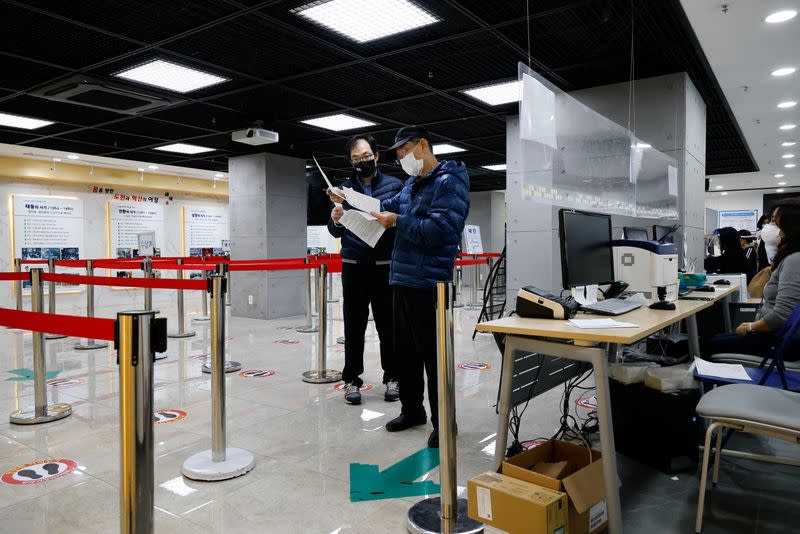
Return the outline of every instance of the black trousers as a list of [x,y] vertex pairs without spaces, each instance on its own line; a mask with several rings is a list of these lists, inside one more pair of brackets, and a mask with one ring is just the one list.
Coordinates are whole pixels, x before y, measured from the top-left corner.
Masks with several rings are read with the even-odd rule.
[[433,289],[425,290],[401,286],[394,286],[394,308],[396,345],[398,354],[403,359],[400,368],[400,397],[403,413],[413,415],[424,413],[424,401],[425,375],[427,376],[428,396],[432,422],[435,428],[438,422],[438,389],[437,376],[435,294]]
[[398,380],[395,352],[392,306],[392,291],[389,285],[389,265],[360,264],[342,263],[343,307],[345,338],[345,365],[341,377],[347,383],[353,383],[359,387],[364,383],[360,376],[364,371],[364,359],[365,331],[368,323],[370,303],[372,308],[375,325],[379,337],[381,364],[384,372],[382,381]]
[[[775,335],[760,333],[749,334],[745,336],[739,336],[734,333],[724,333],[713,336],[701,344],[701,354],[707,358],[719,353],[732,353],[745,354],[763,357],[767,355],[772,347],[779,341]],[[784,361],[797,361],[800,357],[800,351],[798,351],[798,344],[795,340],[784,353]]]

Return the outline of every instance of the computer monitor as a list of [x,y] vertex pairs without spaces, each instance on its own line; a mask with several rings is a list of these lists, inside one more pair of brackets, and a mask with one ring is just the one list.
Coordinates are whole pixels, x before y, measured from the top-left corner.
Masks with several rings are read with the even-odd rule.
[[646,228],[642,228],[628,227],[624,227],[623,230],[624,239],[628,240],[647,241],[650,239]]
[[606,215],[565,209],[561,209],[559,213],[562,274],[562,283],[564,288],[596,284],[606,284],[614,281],[613,257],[611,242],[612,238],[611,216]]
[[654,240],[661,241],[664,236],[672,232],[672,234],[668,236],[664,239],[664,242],[669,243],[674,243],[674,226],[653,225],[653,232]]

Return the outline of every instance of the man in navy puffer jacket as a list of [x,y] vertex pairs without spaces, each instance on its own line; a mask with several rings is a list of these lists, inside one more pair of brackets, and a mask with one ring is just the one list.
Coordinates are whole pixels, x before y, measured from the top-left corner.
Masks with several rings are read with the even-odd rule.
[[[387,229],[373,248],[338,223],[348,205],[345,201],[343,207],[334,207],[328,225],[329,232],[335,237],[341,238],[343,305],[345,340],[345,364],[342,375],[345,385],[344,392],[345,402],[349,404],[361,404],[360,386],[364,383],[360,375],[365,371],[363,358],[366,328],[371,304],[380,344],[380,355],[385,387],[384,400],[391,402],[398,400],[399,373],[395,351],[392,304],[393,296],[389,281],[389,265],[395,238],[395,229]],[[367,133],[351,137],[346,146],[348,157],[354,169],[351,179],[341,185],[380,200],[392,198],[402,189],[402,182],[397,178],[383,174],[377,166],[379,155],[374,137]]]
[[400,385],[401,415],[385,424],[388,431],[398,431],[427,423],[423,402],[424,392],[424,374],[428,377],[428,396],[434,430],[428,441],[429,447],[438,447],[437,372],[435,309],[435,286],[437,282],[452,280],[453,266],[469,209],[469,178],[464,164],[453,161],[438,162],[433,153],[426,130],[416,126],[400,128],[390,150],[394,150],[403,169],[410,177],[399,194],[381,203],[382,213],[373,213],[385,228],[396,227],[395,247],[392,255],[390,281],[394,289],[395,333],[400,369]]

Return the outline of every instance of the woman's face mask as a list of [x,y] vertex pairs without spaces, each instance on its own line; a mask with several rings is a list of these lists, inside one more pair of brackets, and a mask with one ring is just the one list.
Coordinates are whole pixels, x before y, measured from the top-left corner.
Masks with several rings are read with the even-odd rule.
[[770,222],[763,227],[761,231],[761,238],[766,244],[771,245],[777,245],[780,240],[781,232],[780,230],[774,222]]

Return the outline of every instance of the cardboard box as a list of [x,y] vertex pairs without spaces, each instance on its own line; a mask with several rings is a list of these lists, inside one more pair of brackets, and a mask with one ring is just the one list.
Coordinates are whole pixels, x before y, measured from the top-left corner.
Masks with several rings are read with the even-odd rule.
[[[567,494],[569,503],[569,534],[596,534],[607,528],[607,513],[601,453],[594,450],[589,451],[586,447],[558,440],[550,440],[548,442],[523,452],[505,461],[500,469],[503,474],[517,479]],[[556,463],[566,461],[568,465],[560,477],[551,477],[531,470],[541,462]]]
[[473,519],[511,534],[567,534],[567,512],[568,504],[566,494],[497,473],[487,472],[468,480],[468,515]]

